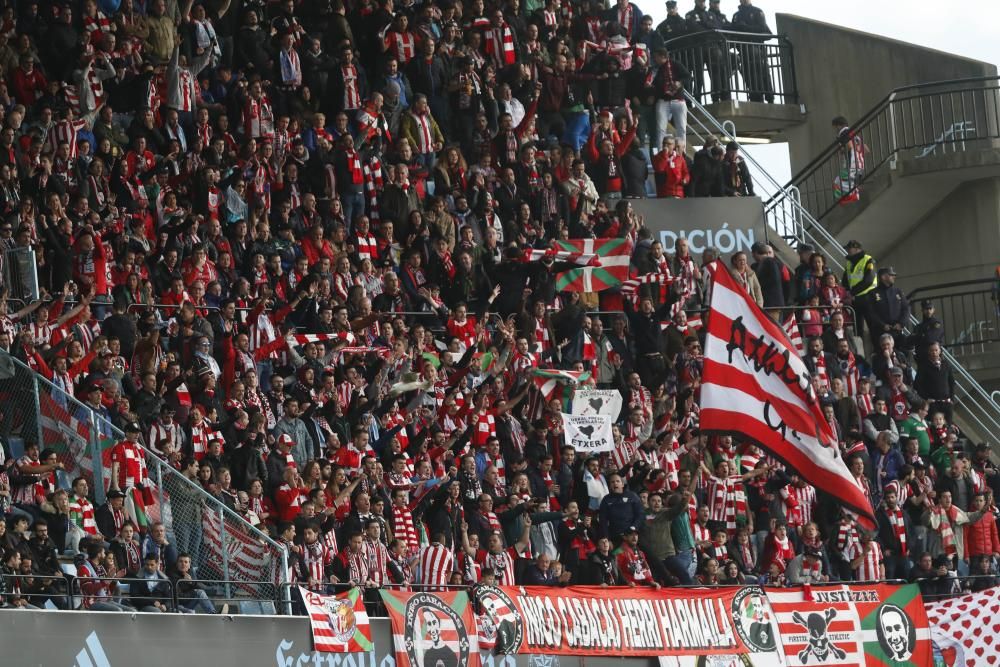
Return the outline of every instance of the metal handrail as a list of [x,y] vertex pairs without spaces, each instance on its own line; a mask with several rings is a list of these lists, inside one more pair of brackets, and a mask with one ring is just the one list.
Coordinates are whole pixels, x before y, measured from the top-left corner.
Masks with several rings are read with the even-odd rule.
[[[737,105],[744,99],[752,101],[775,101],[786,104],[798,104],[798,97],[793,46],[785,35],[741,32],[729,30],[706,30],[679,36],[666,41],[664,45],[676,61],[684,65],[691,71],[693,93],[699,97],[710,97],[715,101],[734,100]],[[711,78],[711,89],[703,86],[706,67]],[[736,74],[740,74],[741,86],[738,82]]]
[[[83,583],[90,582],[124,583],[130,586],[128,593],[110,593],[107,597],[114,598],[130,599],[133,595],[131,584],[147,583],[151,580],[140,577],[118,577],[110,575],[95,577],[77,575],[72,578],[69,594],[73,597],[85,598],[90,597],[96,597],[96,595],[83,592]],[[169,590],[169,595],[156,595],[148,594],[144,596],[136,595],[134,597],[144,597],[151,600],[169,602],[172,608],[176,608],[176,591],[173,581],[164,575],[164,578],[155,580],[158,585],[165,585]]]
[[[282,555],[282,560],[287,561],[287,549],[216,498],[204,490],[201,486],[167,465],[152,451],[140,442],[138,445],[146,456],[148,461],[154,462],[160,475],[164,469],[171,478],[189,486],[201,496],[203,501],[207,501],[214,511],[220,512],[220,517],[228,516],[253,537],[262,541]],[[125,439],[125,434],[111,422],[61,389],[43,376],[37,373],[17,358],[0,349],[0,359],[5,358],[10,360],[14,365],[31,374],[35,381],[43,383],[49,391],[59,396],[65,401],[67,406],[72,406],[73,411],[86,410],[95,425],[102,433],[106,430],[119,439]],[[103,494],[103,485],[96,485],[95,494],[99,493]],[[284,578],[288,567],[282,567],[279,574]],[[95,472],[100,466],[95,466]],[[219,530],[225,530],[223,525]],[[159,487],[162,491],[162,483]]]
[[[864,140],[878,141],[878,149],[873,161],[865,160],[864,168],[850,182],[850,190],[838,196],[834,195],[832,184],[825,177],[839,170],[840,154],[845,148],[836,139],[793,176],[789,184],[798,186],[811,181],[823,169],[831,173],[820,175],[821,184],[815,192],[829,195],[829,202],[819,204],[814,213],[820,220],[837,207],[842,197],[856,191],[887,164],[892,165],[902,151],[921,149],[933,151],[937,146],[951,146],[1000,137],[1000,100],[989,97],[1000,92],[1000,77],[988,76],[925,83],[896,88],[852,125],[850,129]],[[913,102],[928,102],[930,108],[914,107]],[[765,206],[777,205],[779,198],[777,194]],[[965,97],[983,93],[983,99]],[[839,162],[835,171],[830,165],[832,160]],[[978,127],[980,121],[988,125],[985,129]],[[966,127],[967,123],[974,121],[974,125]],[[971,111],[972,121],[966,114]]]
[[[941,283],[929,286],[920,287],[913,290],[906,295],[907,300],[912,302],[917,295],[928,292],[954,288],[957,287],[965,287],[973,285],[991,285],[990,291],[996,291],[991,288],[997,285],[998,281],[996,278],[981,278],[961,281],[957,281],[945,283]],[[968,292],[971,294],[980,292]],[[950,295],[938,295],[941,296],[952,296]],[[924,297],[927,298],[935,298],[933,297]]]
[[[854,123],[856,127],[860,128],[868,124],[872,118],[885,109],[902,93],[936,86],[953,85],[961,85],[971,83],[980,83],[990,81],[997,82],[1000,77],[994,76],[982,76],[980,77],[971,77],[949,80],[941,80],[908,85],[895,88],[878,102]],[[798,181],[832,154],[838,151],[841,147],[838,141],[834,140],[813,159],[792,176],[791,182]]]

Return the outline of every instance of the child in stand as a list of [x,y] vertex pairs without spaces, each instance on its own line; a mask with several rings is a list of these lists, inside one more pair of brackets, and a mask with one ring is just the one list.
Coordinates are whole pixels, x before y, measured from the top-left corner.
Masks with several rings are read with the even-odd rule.
[[824,321],[828,319],[821,314],[820,307],[820,298],[818,294],[814,294],[809,297],[806,304],[807,308],[803,309],[799,315],[798,321],[800,325],[803,337],[807,339],[818,337],[822,337]]
[[[849,291],[845,288],[838,284],[836,276],[831,272],[826,272],[823,277],[823,286],[820,292],[820,302],[824,308],[823,315],[824,319],[829,319],[829,314],[835,310],[839,310],[844,306],[849,306],[852,302],[852,297]],[[844,310],[845,318],[845,324],[853,324],[853,318],[850,310]]]

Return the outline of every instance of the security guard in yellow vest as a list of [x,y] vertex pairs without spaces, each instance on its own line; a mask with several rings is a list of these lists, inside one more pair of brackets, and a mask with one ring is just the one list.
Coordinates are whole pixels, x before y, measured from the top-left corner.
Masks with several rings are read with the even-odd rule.
[[845,269],[841,284],[852,293],[857,322],[855,324],[858,336],[863,336],[864,326],[871,322],[870,307],[871,293],[876,289],[878,282],[875,261],[871,256],[865,253],[860,242],[856,240],[850,240],[845,247],[847,255]]

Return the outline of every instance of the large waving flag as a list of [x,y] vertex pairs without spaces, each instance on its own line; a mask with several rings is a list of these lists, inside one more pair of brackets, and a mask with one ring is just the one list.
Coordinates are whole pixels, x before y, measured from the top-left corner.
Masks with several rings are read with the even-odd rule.
[[712,296],[709,310],[701,394],[701,427],[703,431],[732,434],[753,441],[800,474],[806,481],[841,501],[845,507],[859,514],[859,521],[871,530],[876,526],[872,508],[864,492],[852,476],[840,455],[836,439],[830,430],[811,385],[810,374],[783,328],[767,316],[719,263],[715,262],[709,268],[713,278]]
[[612,238],[610,239],[579,239],[555,242],[556,249],[588,255],[595,254],[600,266],[587,266],[568,270],[558,275],[556,283],[557,291],[597,292],[618,286],[628,278],[629,265],[632,252],[632,242],[625,238]]

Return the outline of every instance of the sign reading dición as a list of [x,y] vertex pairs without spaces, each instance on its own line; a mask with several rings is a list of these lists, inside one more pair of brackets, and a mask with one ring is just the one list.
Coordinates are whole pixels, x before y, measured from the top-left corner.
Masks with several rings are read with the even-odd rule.
[[511,653],[546,653],[582,655],[604,655],[620,651],[627,655],[661,656],[666,655],[704,655],[724,651],[731,654],[747,653],[755,650],[742,640],[733,623],[733,605],[737,589],[707,591],[614,589],[614,595],[609,596],[609,589],[571,587],[555,590],[545,587],[489,588],[487,595],[507,597],[511,617],[497,620],[511,623],[517,631],[509,634],[521,637],[520,646],[512,647]]

